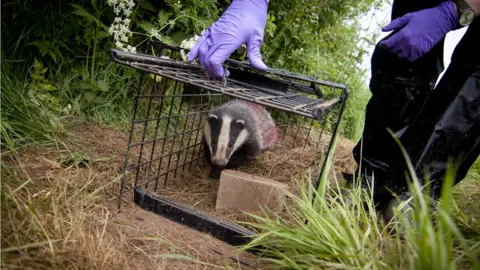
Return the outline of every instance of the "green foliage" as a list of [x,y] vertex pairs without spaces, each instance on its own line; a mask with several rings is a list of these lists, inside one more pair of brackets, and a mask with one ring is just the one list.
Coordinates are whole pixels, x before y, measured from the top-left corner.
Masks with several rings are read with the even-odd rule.
[[[72,115],[86,120],[119,126],[127,127],[132,110],[131,104],[138,79],[134,71],[112,63],[107,53],[114,45],[108,30],[116,15],[105,0],[77,1],[43,1],[25,0],[2,2],[2,60],[2,102],[11,106],[2,106],[2,147],[13,148],[22,143],[45,139],[55,142],[65,128],[62,119]],[[271,66],[310,75],[318,74],[321,79],[351,83],[352,92],[342,125],[341,134],[358,139],[362,124],[361,110],[366,99],[365,88],[360,79],[362,75],[356,64],[361,57],[362,49],[355,46],[357,29],[353,23],[345,23],[378,4],[380,0],[349,1],[340,0],[336,1],[319,1],[306,5],[299,1],[271,1],[264,45],[262,49],[266,63]],[[130,25],[133,33],[131,43],[143,52],[146,39],[156,37],[165,42],[178,45],[185,39],[204,30],[216,20],[228,5],[230,1],[213,1],[185,0],[181,1],[165,1],[160,3],[149,1],[136,1]],[[239,58],[245,54],[240,48],[232,57]]]
[[[271,1],[269,8],[269,17],[264,45],[261,50],[265,60],[270,66],[282,68],[310,75],[316,74],[327,80],[344,80],[344,78],[332,78],[340,72],[350,71],[351,65],[345,67],[345,63],[361,59],[362,48],[357,48],[358,25],[354,23],[347,23],[349,19],[353,19],[383,2],[378,0],[348,1],[341,0],[331,1],[317,0],[311,1],[307,5],[300,1]],[[320,69],[327,61],[331,67],[337,67],[328,70]]]
[[31,70],[27,70],[16,66],[10,61],[2,58],[1,73],[1,86],[2,90],[1,101],[2,118],[1,124],[2,150],[7,149],[13,149],[23,144],[30,142],[34,142],[47,143],[56,142],[58,136],[65,131],[61,119],[62,109],[58,97],[58,88],[45,78],[48,69],[43,67],[41,63],[36,60]]
[[341,134],[355,141],[360,140],[363,131],[365,116],[365,112],[366,106],[370,98],[371,94],[368,88],[365,84],[363,78],[359,75],[355,75],[357,76],[352,76],[347,79],[347,83],[350,89],[350,93],[346,108],[343,116],[343,120],[340,125],[339,129]]
[[58,142],[58,136],[66,130],[64,120],[73,116],[92,121],[119,126],[125,126],[131,114],[132,108],[131,102],[134,95],[134,87],[138,80],[136,72],[124,67],[120,67],[111,61],[107,53],[112,46],[107,27],[115,16],[105,1],[27,1],[11,1],[3,4],[2,9],[2,35],[2,148],[13,149],[25,143],[38,142]]
[[185,0],[181,1],[166,1],[154,5],[147,1],[141,1],[133,19],[134,23],[131,30],[139,36],[133,38],[132,44],[141,45],[148,37],[152,37],[150,31],[155,30],[160,36],[159,40],[168,44],[174,44],[178,45],[185,39],[204,30],[216,20],[221,15],[221,11],[217,6],[218,1],[210,0],[203,1],[193,0]]
[[[363,56],[366,52],[364,47],[358,45],[361,41],[371,43],[371,41],[359,38],[360,24],[358,20],[359,16],[372,9],[378,7],[384,2],[383,0],[349,1],[338,0],[334,1],[316,0],[307,5],[300,1],[272,1],[269,8],[269,15],[266,33],[262,54],[267,64],[272,67],[285,69],[295,72],[312,76],[317,74],[320,79],[348,84],[351,92],[340,130],[342,135],[354,140],[359,140],[363,127],[364,109],[370,94],[364,80],[366,71],[360,66]],[[328,89],[324,90],[328,95]]]
[[[26,115],[39,109],[50,124],[46,132],[42,127],[37,133],[47,134],[60,129],[59,116],[69,107],[69,113],[87,120],[126,126],[131,112],[131,103],[138,79],[135,72],[112,63],[107,53],[114,45],[109,29],[116,16],[106,0],[77,1],[43,1],[25,0],[20,2],[12,0],[2,4],[2,23],[3,29],[2,50],[8,61],[15,61],[16,65],[23,66],[23,71],[3,74],[16,77],[4,79],[19,82],[15,89],[4,92],[13,96],[1,97],[6,100],[23,98],[32,100],[30,106],[19,111]],[[363,122],[361,110],[368,99],[368,92],[361,79],[363,74],[358,64],[364,52],[363,48],[356,46],[358,29],[354,21],[357,16],[380,4],[382,0],[347,1],[343,0],[329,1],[321,0],[306,5],[300,1],[274,1],[270,3],[266,33],[262,52],[266,63],[270,66],[310,75],[317,74],[322,79],[351,84],[352,92],[341,129],[342,135],[355,139],[359,138]],[[131,18],[130,27],[133,34],[130,44],[135,45],[139,51],[145,51],[146,39],[157,38],[164,42],[178,45],[184,40],[204,30],[216,20],[229,5],[229,1],[172,0],[163,2],[137,1]],[[6,121],[2,126],[2,132],[12,132],[9,123],[14,123],[9,114],[2,116]],[[245,55],[241,47],[232,57],[238,59]],[[16,137],[23,137],[23,131],[15,128]],[[27,76],[26,70],[31,67],[37,72]],[[25,93],[25,97],[14,97],[15,94]],[[1,139],[13,138],[13,132]],[[2,63],[2,70],[8,68]],[[20,83],[27,78],[28,82]]]

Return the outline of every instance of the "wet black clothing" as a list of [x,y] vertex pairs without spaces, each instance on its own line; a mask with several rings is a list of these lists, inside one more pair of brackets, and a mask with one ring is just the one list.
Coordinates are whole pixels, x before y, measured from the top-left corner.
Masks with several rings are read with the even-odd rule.
[[[376,45],[371,61],[371,80],[369,85],[372,95],[366,109],[366,117],[363,137],[354,149],[354,156],[358,164],[362,163],[361,174],[370,180],[373,172],[375,184],[374,199],[382,208],[391,198],[391,191],[398,194],[408,190],[405,174],[407,169],[405,160],[398,145],[386,129],[390,128],[400,140],[406,150],[420,180],[429,179],[433,182],[433,198],[438,198],[448,159],[452,157],[460,161],[456,179],[456,183],[462,180],[471,166],[480,154],[480,50],[480,21],[478,17],[469,27],[465,34],[454,50],[450,65],[437,86],[435,84],[440,74],[444,70],[443,59],[443,39],[425,55],[413,63],[403,59]],[[409,12],[437,6],[441,1],[396,0],[393,4],[392,13],[392,20]],[[429,174],[423,172],[427,167]]]

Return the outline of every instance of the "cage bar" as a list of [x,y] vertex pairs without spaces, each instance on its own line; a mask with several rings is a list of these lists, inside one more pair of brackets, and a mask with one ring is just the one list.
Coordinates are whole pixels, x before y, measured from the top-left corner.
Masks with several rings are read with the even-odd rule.
[[[237,238],[253,233],[247,229],[232,223],[222,221],[204,211],[158,194],[159,191],[168,189],[171,180],[180,178],[200,165],[203,160],[203,150],[202,133],[204,117],[213,107],[224,103],[232,99],[240,99],[260,104],[270,111],[277,124],[279,143],[295,147],[313,147],[326,156],[332,151],[333,137],[337,134],[340,121],[344,111],[349,91],[347,85],[335,83],[276,69],[269,69],[263,72],[256,71],[249,64],[231,59],[225,61],[224,68],[230,72],[230,76],[221,80],[211,80],[199,65],[182,61],[181,51],[187,54],[188,50],[158,42],[151,42],[149,54],[133,53],[112,49],[111,54],[113,61],[136,70],[140,73],[138,89],[133,104],[134,112],[126,152],[123,174],[118,195],[118,210],[123,202],[132,201],[140,207],[211,235],[232,245],[237,245],[246,242]],[[310,166],[318,169],[318,177],[314,184],[317,189],[326,164],[326,159],[311,160]],[[323,114],[319,120],[315,115],[321,106]]]

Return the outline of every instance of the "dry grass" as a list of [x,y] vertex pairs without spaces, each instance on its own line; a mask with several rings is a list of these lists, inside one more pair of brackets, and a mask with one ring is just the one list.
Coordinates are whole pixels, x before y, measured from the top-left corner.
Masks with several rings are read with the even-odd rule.
[[[71,135],[65,140],[69,151],[61,152],[42,149],[27,148],[17,153],[2,154],[1,187],[1,232],[2,268],[7,269],[227,269],[261,269],[253,255],[246,254],[237,255],[235,249],[210,237],[138,208],[131,204],[126,204],[120,213],[116,213],[116,197],[124,160],[127,138],[126,134],[102,127],[82,124],[71,129]],[[318,154],[303,147],[291,148],[281,146],[267,152],[253,165],[239,169],[247,172],[268,176],[279,181],[290,183],[306,170],[309,164],[305,161],[315,159]],[[216,184],[204,179],[209,167],[201,163],[191,172],[195,177],[196,183],[186,178],[174,188],[174,183],[170,182],[165,193],[179,200],[188,196],[192,205],[211,213],[214,208]],[[457,220],[472,230],[473,236],[477,235],[478,216],[470,212],[478,208],[478,181],[461,183],[458,189],[462,216],[457,214]],[[335,170],[337,176],[339,171],[350,172],[353,168],[351,154],[352,142],[342,141],[336,149]],[[224,216],[233,221],[252,221],[243,215]]]
[[[300,181],[309,173],[310,169],[317,169],[322,155],[321,151],[327,149],[330,138],[328,134],[323,134],[320,140],[313,140],[305,145],[305,140],[308,131],[291,129],[285,138],[281,135],[278,144],[273,148],[264,152],[258,159],[237,169],[239,171],[254,175],[266,177],[280,182],[287,183],[294,194],[299,194]],[[240,212],[234,213],[215,210],[218,189],[220,184],[208,179],[210,168],[207,162],[202,159],[193,165],[191,171],[186,171],[167,181],[164,189],[157,190],[158,193],[170,199],[181,202],[194,207],[221,219],[236,223],[251,222],[255,221],[248,215]],[[354,142],[340,137],[335,154],[334,169],[337,180],[342,177],[341,172],[353,173],[355,162],[351,153],[354,146]],[[318,177],[318,170],[312,170],[314,180]],[[332,170],[329,179],[334,179]],[[284,129],[278,133],[283,134]]]
[[[114,240],[114,235],[106,232],[111,219],[111,212],[100,203],[102,189],[98,180],[98,176],[91,171],[85,171],[66,168],[62,169],[53,159],[44,158],[49,154],[44,154],[33,164],[26,161],[28,157],[17,156],[11,162],[17,161],[18,166],[2,170],[2,238],[2,253],[8,258],[5,263],[11,266],[34,268],[68,268],[69,264],[75,268],[91,268],[95,269],[118,268],[127,264],[127,257],[123,255]],[[45,177],[37,177],[31,174],[32,167],[39,172],[45,168]],[[59,169],[52,171],[52,166]]]
[[210,237],[174,223],[148,212],[140,210],[132,205],[122,208],[122,212],[116,213],[116,198],[126,144],[126,137],[121,133],[95,126],[81,125],[71,130],[72,134],[67,141],[70,152],[62,153],[40,149],[25,149],[17,153],[2,154],[1,215],[2,221],[1,228],[2,268],[7,269],[172,269],[202,269],[243,268],[252,263],[250,258],[237,257],[232,248]]

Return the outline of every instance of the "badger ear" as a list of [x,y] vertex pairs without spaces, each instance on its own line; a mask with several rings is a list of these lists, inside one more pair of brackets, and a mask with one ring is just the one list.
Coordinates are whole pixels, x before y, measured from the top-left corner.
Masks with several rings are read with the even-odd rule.
[[238,119],[240,120],[236,120],[235,123],[237,126],[238,127],[242,129],[243,128],[245,123],[244,120]]
[[214,120],[218,120],[218,116],[217,116],[213,114],[209,114],[208,116],[208,120],[210,121]]

